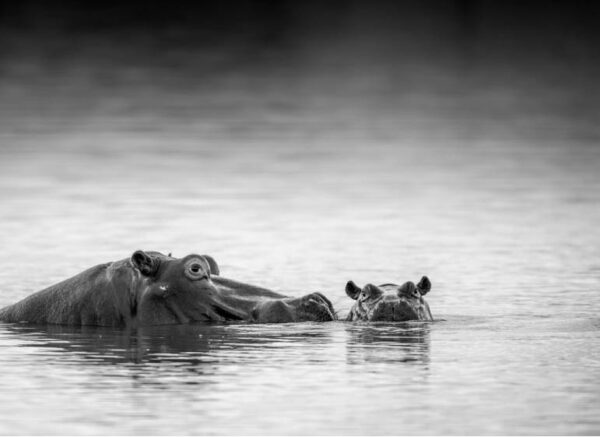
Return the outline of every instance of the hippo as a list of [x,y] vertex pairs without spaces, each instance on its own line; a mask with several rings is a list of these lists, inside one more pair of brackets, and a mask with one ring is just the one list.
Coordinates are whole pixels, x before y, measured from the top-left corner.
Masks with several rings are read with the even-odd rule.
[[273,323],[311,321],[330,321],[336,318],[331,302],[320,293],[312,293],[299,298],[291,297],[262,288],[222,277],[216,262],[211,256],[191,254],[181,258],[175,258],[158,252],[137,250],[130,258],[98,265],[61,282],[31,295],[12,305],[0,309],[0,321],[79,326],[86,325],[118,327],[129,327],[174,324],[186,324],[196,322],[240,322]]
[[[346,286],[346,294],[356,301],[347,317],[346,321],[380,321],[399,322],[415,320],[424,321],[433,321],[428,303],[422,298],[431,290],[431,281],[424,275],[417,285],[412,282],[407,282],[400,286],[393,284],[384,284],[377,286],[370,284],[365,285],[361,290],[353,281],[349,281]],[[394,294],[385,294],[390,292]]]

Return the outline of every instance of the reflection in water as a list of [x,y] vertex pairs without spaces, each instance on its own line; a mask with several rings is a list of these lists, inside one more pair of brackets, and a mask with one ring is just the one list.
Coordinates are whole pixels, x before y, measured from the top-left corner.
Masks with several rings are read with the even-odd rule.
[[146,327],[129,330],[87,326],[75,327],[52,325],[45,326],[5,325],[5,331],[8,338],[17,341],[20,347],[28,349],[35,355],[46,356],[49,360],[66,365],[73,364],[80,366],[116,365],[126,370],[130,376],[143,382],[155,384],[173,384],[172,380],[166,381],[167,374],[175,375],[188,385],[209,381],[185,376],[186,372],[207,377],[218,373],[219,367],[225,360],[227,365],[237,364],[246,365],[273,354],[268,351],[276,349],[278,355],[284,356],[287,349],[292,349],[298,344],[326,341],[328,334],[320,325],[298,324],[272,325],[227,325],[193,324]]
[[430,323],[416,322],[414,323],[350,324],[346,324],[346,329],[349,335],[346,347],[348,364],[364,364],[368,367],[372,363],[410,363],[427,365],[429,361],[430,339]]
[[[590,344],[598,346],[597,319],[574,322],[569,318],[481,317],[463,316],[436,323],[356,324],[342,322],[269,325],[198,325],[151,327],[128,332],[109,328],[45,326],[0,325],[1,365],[0,391],[14,396],[0,398],[3,415],[0,433],[18,429],[31,434],[40,430],[38,422],[23,422],[20,418],[34,411],[47,428],[63,433],[148,434],[314,434],[412,434],[426,432],[459,433],[466,429],[497,433],[510,429],[486,419],[498,413],[497,405],[504,405],[502,413],[512,417],[507,426],[517,426],[526,433],[538,430],[537,410],[554,418],[555,425],[562,431],[583,432],[595,423],[564,419],[564,408],[587,411],[598,399],[594,369],[600,369],[600,347],[588,349]],[[567,372],[572,364],[586,371]],[[555,382],[549,392],[548,378]],[[462,413],[469,410],[468,421]]]
[[45,350],[56,349],[66,355],[90,360],[90,364],[123,364],[127,363],[140,364],[172,358],[185,358],[188,353],[192,352],[199,354],[209,352],[212,343],[217,348],[219,339],[223,338],[226,326],[190,325],[173,325],[125,330],[91,326],[75,327],[55,325],[49,325],[41,327],[12,325],[7,327],[7,331],[17,336],[25,335],[30,342],[23,344],[22,347],[39,348]]
[[54,347],[61,348],[65,352],[90,353],[105,357],[108,364],[125,363],[136,363],[151,362],[161,357],[182,356],[191,352],[200,354],[208,352],[212,347],[217,349],[225,336],[231,341],[235,341],[236,337],[234,332],[227,335],[228,325],[171,325],[151,327],[144,327],[131,330],[123,330],[91,326],[75,327],[55,325],[40,327],[10,326],[10,331],[16,333],[24,333],[30,338],[34,338],[41,343],[35,343],[35,347]]

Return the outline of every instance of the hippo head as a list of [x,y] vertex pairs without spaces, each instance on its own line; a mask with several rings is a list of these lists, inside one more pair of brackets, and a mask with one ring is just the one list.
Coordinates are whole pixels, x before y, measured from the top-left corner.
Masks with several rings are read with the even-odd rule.
[[137,283],[132,309],[140,325],[176,324],[187,323],[195,321],[206,321],[240,320],[245,317],[240,311],[232,308],[223,300],[211,278],[212,274],[218,274],[218,268],[212,257],[192,254],[178,259],[155,252],[146,252],[138,250],[130,257],[131,264],[140,274],[133,280]]
[[360,289],[353,281],[349,281],[346,286],[346,294],[356,301],[349,314],[347,321],[399,321],[420,320],[431,321],[432,317],[427,303],[422,297],[431,290],[431,283],[425,275],[416,286],[413,282],[407,282],[400,286],[393,284],[385,284],[378,286],[369,283]]

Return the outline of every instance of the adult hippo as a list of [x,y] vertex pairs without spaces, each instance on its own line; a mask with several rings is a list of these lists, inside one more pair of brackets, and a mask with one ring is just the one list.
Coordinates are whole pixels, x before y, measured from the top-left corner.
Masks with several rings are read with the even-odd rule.
[[407,282],[400,286],[393,284],[385,284],[378,286],[367,284],[361,290],[353,281],[349,281],[346,286],[346,294],[356,301],[347,317],[347,321],[391,321],[398,322],[414,320],[429,321],[433,320],[428,304],[422,297],[430,291],[432,282],[424,275],[417,285],[412,282]]
[[179,259],[156,252],[145,252],[138,249],[130,258],[95,266],[71,278],[42,290],[10,306],[0,309],[0,322],[25,322],[41,324],[88,325],[122,327],[173,324],[184,324],[194,322],[221,322],[236,321],[268,323],[311,321],[328,321],[336,319],[330,301],[318,292],[298,298],[289,297],[272,291],[221,277],[218,266],[212,257],[192,254]]

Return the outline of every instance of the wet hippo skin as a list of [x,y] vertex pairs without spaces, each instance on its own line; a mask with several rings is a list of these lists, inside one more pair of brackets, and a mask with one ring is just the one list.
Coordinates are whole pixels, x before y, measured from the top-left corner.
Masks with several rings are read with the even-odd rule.
[[115,326],[182,324],[197,322],[247,322],[270,323],[335,320],[335,315],[332,305],[326,297],[319,293],[312,293],[299,298],[285,296],[267,289],[221,277],[216,261],[208,255],[189,255],[182,258],[176,258],[157,252],[146,252],[138,250],[129,258],[95,266],[73,277],[33,294],[10,306],[0,309],[0,321],[45,324]]
[[407,282],[400,286],[393,284],[383,284],[379,286],[368,284],[361,288],[351,281],[346,284],[346,294],[356,301],[347,317],[347,321],[409,321],[414,320],[429,321],[433,320],[428,304],[422,297],[431,290],[431,283],[425,275],[417,285],[412,282]]

